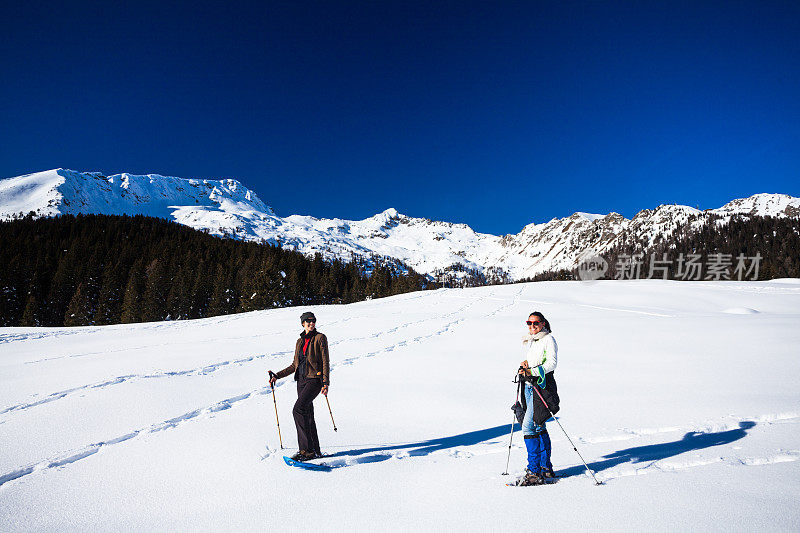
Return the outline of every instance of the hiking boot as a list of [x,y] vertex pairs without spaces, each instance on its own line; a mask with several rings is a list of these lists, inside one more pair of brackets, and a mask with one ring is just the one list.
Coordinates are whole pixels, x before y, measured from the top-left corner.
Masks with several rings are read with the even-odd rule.
[[545,479],[552,479],[557,477],[556,473],[553,471],[552,467],[550,468],[544,469],[539,476]]
[[518,485],[521,486],[529,486],[540,485],[545,484],[543,480],[538,474],[534,473],[527,469],[524,477],[520,479]]
[[315,458],[315,454],[313,452],[309,452],[304,450],[300,450],[294,455],[293,455],[291,459],[298,462],[302,462],[310,460]]

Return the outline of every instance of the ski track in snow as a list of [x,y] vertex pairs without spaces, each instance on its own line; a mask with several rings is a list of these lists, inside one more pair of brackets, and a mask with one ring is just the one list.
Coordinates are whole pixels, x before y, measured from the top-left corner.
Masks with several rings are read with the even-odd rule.
[[[120,436],[98,442],[40,461],[16,468],[0,476],[0,486],[34,473],[65,467],[95,454],[104,448],[177,427],[193,420],[205,419],[247,400],[271,394],[271,388],[264,386],[144,427],[129,431]],[[667,458],[641,462],[625,461],[598,473],[598,478],[604,481],[656,472],[673,472],[715,464],[726,464],[732,466],[759,466],[800,460],[800,450],[780,449],[766,455],[750,456],[720,455],[682,460],[677,457],[689,453],[682,452]],[[632,429],[620,427],[619,433],[577,438],[585,447],[629,440],[657,437],[663,434],[679,432],[694,432],[700,435],[736,430],[743,421],[757,422],[761,430],[768,431],[771,424],[800,423],[800,413],[784,412],[744,418],[729,415],[721,422],[710,422],[690,427],[668,427]],[[241,365],[260,359],[290,355],[293,349],[269,354],[260,354],[238,359],[223,361],[188,370],[127,375],[58,392],[36,401],[4,408],[0,414],[24,410],[63,398],[78,391],[102,388],[139,379],[168,378],[179,376],[201,376],[234,365]],[[357,356],[346,358],[331,364],[332,369],[353,364],[360,360],[391,352],[448,333],[465,321],[464,311],[485,299],[500,300],[505,303],[482,317],[494,316],[525,300],[521,298],[526,287],[522,287],[512,298],[467,298],[470,302],[451,312],[437,317],[448,321],[433,332],[397,342]],[[422,454],[444,455],[455,460],[467,460],[476,456],[505,453],[508,448],[504,439],[491,438],[476,444],[457,446]],[[357,465],[390,459],[403,460],[419,454],[406,450],[383,450],[328,462],[332,468]],[[426,318],[401,324],[375,334],[336,341],[332,345],[380,337],[414,325],[428,323],[432,319]],[[259,458],[265,460],[274,455],[276,451],[268,447],[266,453]],[[429,443],[408,443],[408,448],[425,448]],[[651,315],[655,313],[615,309],[622,311]],[[583,466],[579,464],[564,467],[571,470]],[[375,446],[392,448],[391,443]],[[464,298],[443,292],[447,297]],[[553,441],[558,443],[560,438],[554,436]],[[725,448],[735,450],[740,448],[733,446]],[[602,457],[593,461],[603,463]]]
[[[23,364],[28,365],[41,363],[63,359],[86,357],[97,355],[104,355],[114,353],[148,350],[186,345],[195,345],[197,341],[187,341],[183,342],[168,342],[126,347],[117,349],[92,352],[88,352],[51,357],[24,362]],[[244,336],[232,337],[222,337],[214,340],[217,342],[222,342],[280,335],[280,332],[268,333]]]
[[[21,467],[0,476],[0,486],[35,472],[66,466],[93,455],[105,447],[125,442],[140,436],[171,429],[191,420],[204,419],[211,415],[231,408],[235,404],[260,395],[268,395],[272,392],[267,386],[253,391],[228,398],[209,406],[193,410],[150,426],[132,431],[118,437],[86,446],[43,461]],[[596,474],[603,483],[618,478],[657,472],[674,472],[696,467],[722,463],[732,466],[760,466],[800,460],[800,450],[787,450],[781,449],[767,455],[738,457],[734,455],[716,456],[708,458],[678,460],[673,457],[641,462],[628,461]],[[419,450],[434,446],[431,441],[400,443],[366,444],[348,445],[347,449],[366,448],[386,448],[378,453],[370,452],[348,458],[324,461],[331,469],[392,459],[401,460],[420,455],[444,455],[457,460],[466,460],[477,456],[506,453],[507,448],[505,439],[490,438],[480,443],[416,454],[414,449]],[[773,424],[800,422],[800,413],[778,413],[744,418],[726,417],[727,422],[711,422],[689,427],[644,428],[636,430],[629,429],[622,440],[619,435],[604,435],[577,439],[585,446],[655,436],[666,433],[689,432],[705,435],[738,429],[741,424],[729,422],[733,419],[740,421],[758,421],[761,428],[768,428]],[[266,454],[259,456],[262,461],[274,455],[277,451],[267,446]],[[582,468],[581,464],[563,466],[559,470]],[[449,330],[450,325],[425,338],[444,333]],[[685,455],[699,450],[691,449],[675,455]],[[375,356],[376,351],[362,355],[362,358]],[[554,436],[553,442],[558,443],[563,440]],[[602,457],[593,462],[604,462]],[[383,352],[393,351],[393,346]],[[513,448],[522,448],[518,443]],[[406,448],[398,451],[392,448]],[[732,450],[740,449],[733,445]]]
[[[133,324],[131,329],[118,325],[102,327],[84,327],[60,328],[43,332],[39,331],[28,333],[0,333],[0,344],[31,341],[69,336],[79,334],[86,335],[107,332],[106,328],[114,328],[124,332],[133,329],[140,331],[167,330],[171,332],[178,332],[190,326],[196,327],[197,320],[190,321],[181,320],[177,321],[154,323],[150,325]],[[136,347],[64,355],[24,362],[24,364],[34,364],[67,358],[73,358],[119,352],[185,344],[194,344],[190,342],[178,343],[173,342],[152,344]],[[233,315],[226,315],[204,319],[204,327],[210,327],[224,323],[228,325],[234,322],[248,318],[253,313],[242,313],[241,316]],[[283,329],[264,333],[233,337],[217,338],[216,342],[281,335],[286,333]],[[325,325],[328,326],[365,319],[369,315],[356,315],[332,321]],[[401,303],[425,297],[432,297],[429,293],[422,292],[419,294],[413,293],[406,298],[397,300]],[[445,296],[447,289],[439,289],[437,296]]]
[[[105,447],[128,441],[142,435],[155,433],[176,427],[185,422],[206,417],[212,414],[229,409],[235,404],[253,397],[270,394],[272,390],[267,387],[262,387],[251,391],[225,399],[210,406],[199,408],[144,428],[136,429],[118,437],[85,446],[50,459],[21,467],[0,476],[0,486],[35,472],[66,466],[93,455]],[[459,318],[449,322],[432,333],[418,336],[410,340],[404,340],[376,350],[331,364],[331,370],[341,366],[350,365],[359,360],[391,352],[398,348],[419,343],[431,338],[450,332],[456,326],[467,319]],[[344,342],[375,337],[394,332],[401,328],[415,324],[430,322],[429,318],[403,324],[382,332],[361,338],[347,339],[338,342]],[[479,302],[477,299],[449,313],[438,316],[442,318],[463,315],[464,311]],[[62,398],[68,394],[87,387],[65,391],[61,397],[53,397],[51,401]],[[101,385],[105,386],[118,383],[112,380]],[[170,376],[175,374],[165,374],[162,376]],[[286,354],[293,353],[289,349]],[[276,388],[284,385],[279,383]]]
[[100,389],[110,386],[138,380],[176,377],[181,376],[189,376],[206,375],[228,366],[235,365],[240,365],[263,358],[284,356],[293,352],[290,350],[268,354],[261,354],[233,360],[214,363],[197,368],[184,370],[157,372],[146,374],[133,374],[120,376],[99,382],[76,387],[53,393],[39,400],[15,405],[0,410],[0,415],[15,411],[21,411],[61,399],[77,392],[93,389]]
[[642,466],[629,462],[601,473],[596,473],[599,480],[605,482],[620,478],[660,472],[676,472],[698,467],[720,464],[726,464],[730,466],[761,466],[789,462],[794,462],[800,460],[800,449],[796,450],[779,450],[769,455],[754,457],[720,456],[714,458],[680,461],[665,459],[652,461]]
[[644,315],[647,316],[653,316],[667,318],[672,318],[676,315],[671,315],[658,313],[648,312],[637,310],[627,309],[612,307],[599,306],[587,304],[572,304],[582,307],[593,309],[608,311],[621,312]]
[[[587,304],[563,302],[560,302],[559,305],[568,305],[600,310],[636,314],[647,316],[653,316],[665,318],[673,318],[677,315],[669,314],[657,313],[649,311],[644,311],[633,309],[628,309],[617,307],[610,307]],[[539,305],[552,305],[552,302],[541,300],[515,298],[514,303],[522,302],[538,304]],[[467,296],[454,296],[454,298],[469,299],[473,299],[473,297]],[[505,301],[505,299],[498,298],[484,297],[483,300],[495,299]]]
[[[45,328],[35,328],[38,330],[27,333],[0,333],[0,345],[15,342],[33,341],[51,338],[58,338],[66,336],[95,334],[108,332],[109,327],[123,332],[133,328],[138,332],[143,332],[163,330],[179,331],[188,327],[196,327],[199,320],[176,320],[146,324],[132,324],[130,329],[123,325],[57,328],[53,328],[49,331],[38,331]],[[202,319],[204,327],[209,327],[221,324],[229,325],[237,321],[247,319],[252,320],[253,313],[241,313],[230,315],[224,315]],[[397,298],[398,303],[432,296],[430,291],[420,291],[419,294],[411,293],[405,298]],[[329,322],[325,325],[332,325],[365,318],[370,315],[356,315]],[[232,339],[247,338],[283,334],[283,329],[266,333],[230,338]],[[104,351],[87,354],[79,354],[60,356],[59,358],[108,353]],[[49,358],[25,363],[30,364],[52,360],[58,358]],[[441,296],[446,294],[447,289],[440,289],[434,292]],[[267,313],[270,311],[263,311],[260,313]]]
[[69,465],[99,452],[102,448],[128,441],[143,434],[154,433],[175,427],[184,422],[197,418],[201,415],[207,415],[228,409],[236,403],[246,399],[255,394],[268,394],[269,390],[265,387],[255,391],[232,397],[221,401],[208,407],[191,411],[145,428],[134,430],[118,437],[86,446],[75,451],[69,452],[60,456],[18,468],[6,474],[0,475],[0,486],[10,481],[18,479],[31,473]]
[[[104,327],[92,327],[88,328],[76,327],[76,328],[60,329],[52,331],[27,333],[0,334],[0,344],[18,342],[34,341],[53,338],[57,339],[66,336],[78,334],[88,334],[105,332]],[[128,347],[115,350],[107,350],[64,355],[39,359],[25,362],[22,364],[30,365],[68,358],[74,358],[120,352],[160,348],[167,346],[175,346],[196,344],[195,340],[185,342],[174,342],[158,343],[133,347]],[[159,323],[142,327],[143,331],[168,329],[170,333],[178,333],[192,324],[188,321],[175,321],[166,323]],[[274,336],[285,334],[283,330],[242,336],[219,338],[214,340],[218,342]],[[232,321],[244,319],[231,315],[222,315],[224,316],[207,319],[206,327],[211,327],[223,322],[221,318],[227,317]],[[367,315],[361,315],[345,318],[331,322],[327,325],[332,325],[354,320],[363,319]],[[109,326],[116,328],[120,326]],[[120,331],[127,331],[125,328]]]
[[[94,389],[101,389],[109,386],[146,379],[170,378],[184,376],[198,376],[207,375],[218,370],[242,365],[262,359],[284,357],[293,353],[293,349],[276,352],[260,354],[232,360],[224,360],[190,369],[153,372],[146,374],[132,374],[114,377],[98,382],[83,385],[52,393],[41,399],[9,406],[0,410],[0,415],[16,411],[22,411],[58,400],[78,392]],[[430,322],[430,318],[426,318],[415,321],[409,322],[369,335],[339,340],[330,343],[331,348],[347,342],[355,342],[376,338],[395,333],[402,329],[416,325]],[[173,346],[177,344],[193,344],[195,341],[180,343],[167,343],[142,347],[136,347],[120,349],[115,351],[131,351],[154,347]],[[450,313],[439,316],[445,318],[460,314],[476,302],[472,302]],[[363,356],[348,358],[338,364],[349,365]],[[378,349],[369,356],[394,349]],[[258,337],[269,335],[276,335],[283,332],[252,335]],[[364,316],[336,321],[330,324],[338,323],[363,317]],[[430,336],[423,336],[412,339],[412,343]],[[409,341],[401,341],[396,347],[405,346]],[[61,356],[63,357],[77,357],[80,355]],[[228,338],[219,341],[232,340]]]
[[[222,368],[236,366],[266,358],[275,358],[291,354],[292,350],[286,350],[267,354],[262,354],[231,360],[225,360],[190,369],[153,372],[146,374],[132,374],[113,377],[102,381],[83,385],[52,393],[43,398],[6,407],[0,410],[0,415],[16,411],[21,411],[62,399],[77,392],[105,387],[143,379],[169,378],[179,376],[189,376],[206,375]],[[66,358],[71,358],[110,353],[143,350],[194,343],[194,340],[181,343],[172,342],[125,348],[110,351],[73,354],[30,361],[24,364],[31,364]],[[68,330],[31,334],[20,334],[0,336],[0,343],[75,334],[81,332]],[[345,342],[355,342],[394,333],[401,329],[430,321],[425,318],[420,320],[406,323],[368,336],[340,340],[330,343],[332,347]],[[544,304],[549,302],[520,298],[525,289],[524,285],[515,293],[510,302],[484,316],[488,317],[495,316],[521,302]],[[508,301],[507,298],[486,297],[482,298],[461,297],[443,292],[446,296],[470,299],[472,303],[440,317],[448,317],[461,313],[479,301],[490,300]],[[580,304],[574,304],[585,307],[666,317],[673,316],[645,312]],[[282,331],[264,333],[223,339],[219,341],[279,335]],[[156,324],[146,329],[175,328],[182,328],[189,324],[172,323],[168,324]],[[330,323],[335,324],[364,317],[350,317]],[[350,364],[359,358],[344,359],[343,364]],[[407,342],[400,342],[397,347],[405,346]],[[83,333],[100,331],[96,330],[83,330]],[[220,321],[209,320],[211,325]],[[410,342],[416,342],[420,337],[416,337]]]
[[581,444],[596,444],[625,441],[642,437],[670,433],[695,431],[701,433],[708,433],[728,431],[738,429],[740,422],[751,421],[761,424],[769,424],[800,419],[800,413],[787,412],[783,413],[741,418],[732,415],[728,417],[733,422],[690,426],[671,426],[659,428],[645,428],[637,429],[619,428],[622,433],[595,437],[576,438]]

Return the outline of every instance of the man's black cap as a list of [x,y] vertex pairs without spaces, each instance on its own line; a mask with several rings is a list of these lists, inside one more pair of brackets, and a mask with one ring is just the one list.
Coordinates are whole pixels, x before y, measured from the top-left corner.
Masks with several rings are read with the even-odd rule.
[[301,316],[301,323],[310,320],[316,321],[316,318],[314,314],[310,312],[304,312]]

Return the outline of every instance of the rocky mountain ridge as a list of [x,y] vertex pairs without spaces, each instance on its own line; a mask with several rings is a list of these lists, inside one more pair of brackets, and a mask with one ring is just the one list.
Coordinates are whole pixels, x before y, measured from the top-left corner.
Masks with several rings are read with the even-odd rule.
[[168,219],[216,235],[243,240],[264,241],[312,255],[318,251],[328,258],[372,260],[375,256],[387,258],[434,277],[459,279],[472,274],[505,281],[524,279],[544,272],[575,268],[586,255],[600,254],[627,239],[643,240],[652,244],[670,237],[691,219],[700,226],[711,214],[727,219],[734,215],[790,217],[800,216],[800,199],[782,194],[757,194],[748,198],[736,199],[717,209],[702,211],[683,205],[664,205],[640,211],[630,220],[615,212],[603,215],[578,212],[566,217],[526,226],[517,234],[498,236],[476,232],[466,225],[405,216],[390,208],[364,220],[323,219],[300,215],[280,217],[253,192],[236,180],[188,179],[157,175],[114,174],[56,169],[0,180],[0,220],[34,212],[38,216],[87,213],[122,215],[145,215]]

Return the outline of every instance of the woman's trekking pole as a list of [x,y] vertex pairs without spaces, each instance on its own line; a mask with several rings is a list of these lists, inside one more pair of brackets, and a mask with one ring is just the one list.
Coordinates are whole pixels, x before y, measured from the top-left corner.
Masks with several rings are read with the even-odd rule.
[[[280,426],[279,422],[277,406],[274,390],[274,384],[270,383],[272,389],[272,393],[275,410],[277,427],[278,430],[281,449],[282,451],[284,448],[282,442],[282,438],[280,430]],[[276,375],[271,371],[269,371],[270,379]]]
[[555,416],[552,412],[544,399],[539,391],[537,386],[534,384],[532,387],[536,392],[553,419],[557,422],[559,426],[562,430],[570,443],[573,447],[573,450],[577,453],[587,470],[593,478],[597,485],[603,485],[595,476],[593,471],[589,468],[587,464],[566,432],[560,422]]
[[[507,463],[505,472],[501,475],[508,475],[508,469],[510,461],[510,454],[512,446],[513,437],[514,425],[516,421],[516,412],[514,412],[514,417],[512,421],[510,432],[510,439],[508,449]],[[522,382],[521,380],[515,380],[517,381],[518,385],[516,393],[515,402],[515,406],[517,401],[519,401],[520,386]]]
[[332,421],[334,430],[336,433],[338,430],[335,423],[329,401],[327,395],[325,396],[329,411]]

